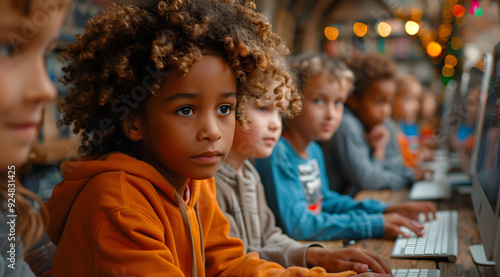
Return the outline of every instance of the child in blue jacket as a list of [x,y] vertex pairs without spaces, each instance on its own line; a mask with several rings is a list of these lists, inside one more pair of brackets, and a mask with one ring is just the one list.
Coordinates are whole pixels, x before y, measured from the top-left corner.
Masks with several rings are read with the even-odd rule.
[[301,240],[329,240],[347,238],[392,237],[403,233],[398,226],[406,226],[421,236],[423,225],[413,220],[419,212],[435,212],[436,208],[429,202],[409,202],[392,206],[373,200],[355,201],[351,196],[343,196],[329,189],[322,149],[315,141],[328,141],[337,129],[342,118],[343,108],[353,82],[353,74],[343,63],[326,57],[312,54],[303,54],[295,57],[291,62],[292,67],[296,72],[296,81],[298,89],[303,95],[303,112],[286,123],[281,137],[269,158],[256,160],[255,164],[265,188],[268,204],[275,214],[277,223],[289,236]]

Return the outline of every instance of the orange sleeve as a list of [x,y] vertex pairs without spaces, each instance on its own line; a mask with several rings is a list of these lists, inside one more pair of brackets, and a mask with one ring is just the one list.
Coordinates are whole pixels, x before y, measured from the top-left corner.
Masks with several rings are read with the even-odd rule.
[[413,168],[417,167],[417,155],[410,152],[409,147],[404,134],[400,132],[398,132],[397,136],[397,140],[400,148],[402,159],[405,166]]

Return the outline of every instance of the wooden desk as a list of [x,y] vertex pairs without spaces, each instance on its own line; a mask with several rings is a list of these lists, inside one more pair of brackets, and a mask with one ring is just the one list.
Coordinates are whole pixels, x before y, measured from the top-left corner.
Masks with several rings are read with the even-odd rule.
[[[393,246],[393,241],[380,239],[366,239],[358,241],[355,245],[348,247],[360,247],[368,251],[383,257],[388,263],[390,268],[424,268],[433,269],[437,268],[441,270],[441,276],[445,277],[458,276],[471,277],[475,276],[488,277],[496,276],[493,266],[481,266],[474,263],[471,257],[468,249],[469,245],[480,243],[479,234],[470,196],[461,195],[454,191],[452,197],[447,200],[434,201],[439,211],[440,210],[454,209],[458,210],[458,252],[457,261],[453,263],[442,261],[418,259],[393,259],[389,257]],[[367,198],[376,198],[386,202],[400,203],[408,200],[409,189],[405,189],[398,191],[383,190],[381,191],[361,191],[356,197],[357,201]],[[327,242],[322,242],[326,247],[342,248],[342,241],[329,241]]]

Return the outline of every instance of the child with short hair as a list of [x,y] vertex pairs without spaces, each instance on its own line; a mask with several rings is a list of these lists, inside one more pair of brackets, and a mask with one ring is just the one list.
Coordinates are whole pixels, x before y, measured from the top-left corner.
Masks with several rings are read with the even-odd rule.
[[303,109],[301,114],[288,121],[281,137],[269,158],[257,159],[255,163],[265,189],[268,204],[275,214],[277,223],[290,237],[301,240],[328,240],[346,238],[394,237],[398,234],[404,234],[398,226],[404,225],[421,236],[423,226],[412,220],[419,212],[435,212],[435,207],[428,202],[419,203],[411,202],[390,206],[375,200],[355,201],[352,197],[329,190],[328,181],[322,150],[315,140],[326,141],[335,133],[342,119],[343,106],[348,96],[353,77],[352,73],[343,63],[323,56],[312,54],[303,54],[295,57],[291,62],[292,68],[298,71],[296,81],[303,98]]
[[411,168],[415,168],[419,167],[421,162],[432,158],[432,154],[422,142],[418,122],[418,113],[420,106],[420,99],[422,96],[422,86],[418,79],[411,75],[405,75],[405,76],[398,78],[396,84],[396,93],[392,108],[392,119],[394,120],[396,128],[396,136],[403,160],[404,165]]
[[354,195],[361,189],[399,189],[409,185],[416,179],[423,179],[423,172],[416,168],[414,172],[406,170],[402,164],[389,166],[384,163],[387,144],[390,138],[390,132],[384,124],[391,114],[392,104],[396,91],[396,64],[391,60],[376,53],[361,55],[355,55],[348,63],[349,68],[353,71],[356,78],[353,93],[348,97],[341,124],[338,130],[324,148],[325,152],[327,168],[330,173],[330,188],[343,194]]
[[[59,1],[47,5],[46,1],[35,0],[27,1],[1,0],[0,5],[0,221],[0,276],[6,276],[10,277],[19,276],[25,277],[34,276],[28,265],[23,259],[25,253],[41,236],[44,230],[41,217],[31,204],[31,200],[35,200],[41,205],[44,205],[35,194],[22,186],[17,176],[22,172],[21,168],[27,162],[33,141],[37,138],[37,128],[40,123],[45,104],[54,99],[56,95],[56,89],[47,72],[45,61],[45,55],[54,50],[60,28],[64,21],[69,7],[69,1]],[[43,16],[47,20],[42,24],[38,24],[35,32],[25,32],[27,24],[31,24]],[[41,213],[45,211],[42,206]]]
[[370,268],[375,272],[390,274],[390,270],[382,259],[359,248],[339,249],[328,249],[317,243],[303,244],[283,234],[281,229],[275,225],[275,217],[266,202],[264,190],[258,173],[249,159],[269,157],[281,134],[282,119],[280,113],[289,114],[284,107],[297,107],[297,105],[288,105],[290,97],[295,101],[295,93],[287,93],[282,99],[278,101],[273,90],[283,90],[282,86],[283,80],[269,77],[269,90],[262,98],[254,99],[238,104],[238,109],[244,109],[249,123],[248,127],[236,126],[234,139],[229,154],[215,176],[217,191],[217,199],[221,209],[230,223],[230,236],[242,239],[245,246],[245,252],[257,251],[261,258],[278,263],[285,267],[296,266],[308,267],[321,266],[329,272],[337,272],[343,270],[352,270],[358,272],[365,272]]
[[436,130],[438,127],[438,120],[437,116],[438,104],[436,97],[436,95],[432,90],[424,89],[422,96],[420,100],[419,120],[419,128],[423,145],[425,145],[430,149],[436,149],[437,145],[436,136]]
[[[252,1],[187,0],[157,1],[150,0],[118,5],[112,3],[107,10],[89,21],[86,34],[77,38],[77,43],[69,46],[62,56],[69,62],[64,79],[72,88],[62,107],[64,124],[74,124],[74,132],[83,131],[80,150],[86,157],[63,163],[61,167],[64,180],[56,186],[47,205],[50,212],[49,236],[58,247],[53,262],[51,276],[289,276],[331,276],[322,269],[292,268],[285,270],[277,264],[260,260],[255,253],[245,254],[241,240],[229,237],[229,224],[217,205],[213,176],[229,151],[234,133],[235,121],[246,122],[244,114],[235,110],[237,102],[264,94],[263,76],[270,74],[288,76],[280,68],[274,56],[283,56],[287,51],[282,41],[272,31],[264,16],[256,12]],[[351,275],[355,272],[345,272],[342,276]]]

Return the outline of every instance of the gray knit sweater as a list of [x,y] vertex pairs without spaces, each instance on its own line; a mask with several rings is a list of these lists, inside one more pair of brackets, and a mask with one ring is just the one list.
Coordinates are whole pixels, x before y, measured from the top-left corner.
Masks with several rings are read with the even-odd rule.
[[258,252],[260,257],[266,260],[275,262],[285,267],[296,266],[306,267],[305,253],[308,248],[312,246],[322,246],[318,244],[308,244],[304,245],[282,233],[281,229],[275,225],[275,219],[273,213],[267,205],[263,187],[258,173],[251,163],[247,160],[244,165],[243,176],[239,175],[235,170],[225,163],[221,166],[215,176],[215,180],[217,189],[217,199],[221,209],[230,223],[230,236],[239,238],[243,240],[245,247],[245,252]]

